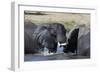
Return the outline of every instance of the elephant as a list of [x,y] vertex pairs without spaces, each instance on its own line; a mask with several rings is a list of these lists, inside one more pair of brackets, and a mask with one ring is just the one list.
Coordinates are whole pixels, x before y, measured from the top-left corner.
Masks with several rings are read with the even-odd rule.
[[63,24],[59,23],[49,23],[35,24],[31,22],[24,22],[24,42],[25,54],[30,53],[34,53],[32,54],[37,53],[39,53],[45,49],[42,48],[47,48],[49,53],[56,53],[57,49],[58,42],[61,43],[65,43],[66,41],[66,30]]
[[68,41],[67,45],[64,46],[64,51],[63,49],[64,53],[72,52],[70,53],[75,53],[75,55],[79,56],[83,56],[90,57],[90,28],[89,28],[84,24],[80,25],[78,25],[73,28],[69,33]]

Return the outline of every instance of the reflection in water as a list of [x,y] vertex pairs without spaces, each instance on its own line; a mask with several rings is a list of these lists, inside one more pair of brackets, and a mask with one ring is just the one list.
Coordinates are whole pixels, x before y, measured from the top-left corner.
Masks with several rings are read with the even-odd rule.
[[58,46],[57,49],[57,53],[63,53],[63,49],[65,48],[61,47]]
[[[51,55],[47,55],[35,54],[28,54],[24,56],[24,61],[42,61],[55,60],[62,60],[75,59],[82,59],[86,58],[85,59],[90,57],[84,56],[77,56],[72,53],[68,53],[68,54],[63,53],[63,47],[62,47],[57,49],[57,53]],[[47,51],[47,50],[46,49],[46,51]]]

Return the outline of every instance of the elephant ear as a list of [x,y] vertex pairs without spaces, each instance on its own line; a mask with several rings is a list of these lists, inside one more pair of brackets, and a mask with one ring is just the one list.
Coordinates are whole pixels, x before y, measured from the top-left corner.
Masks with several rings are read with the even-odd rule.
[[72,29],[69,33],[68,38],[68,42],[66,48],[67,50],[74,53],[77,48],[78,38],[79,28],[76,28]]
[[71,39],[73,37],[78,36],[79,31],[79,27],[74,27],[73,29],[69,31],[68,35],[68,39]]

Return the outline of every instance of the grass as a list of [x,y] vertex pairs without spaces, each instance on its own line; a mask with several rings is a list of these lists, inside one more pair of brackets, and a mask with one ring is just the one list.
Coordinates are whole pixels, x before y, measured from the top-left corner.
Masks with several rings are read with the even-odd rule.
[[79,13],[61,13],[49,12],[45,12],[45,15],[42,15],[38,14],[40,15],[34,14],[37,12],[33,12],[33,14],[25,14],[24,18],[25,16],[25,20],[29,20],[34,23],[38,24],[45,23],[61,23],[66,27],[64,28],[69,29],[73,28],[74,25],[79,24],[84,24],[89,25],[90,23],[90,15],[89,14]]
[[63,23],[65,24],[64,25],[66,29],[69,29],[74,28],[72,27],[76,24],[75,21],[68,21],[70,22],[67,21]]

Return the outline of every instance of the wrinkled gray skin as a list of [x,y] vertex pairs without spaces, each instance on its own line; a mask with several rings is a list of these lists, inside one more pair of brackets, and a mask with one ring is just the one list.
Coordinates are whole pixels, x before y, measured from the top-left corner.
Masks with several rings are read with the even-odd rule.
[[63,24],[59,23],[44,23],[46,24],[42,24],[45,26],[52,29],[51,32],[53,35],[56,35],[57,41],[57,42],[61,43],[65,43],[67,38],[66,35],[66,30]]
[[[42,48],[47,47],[49,50],[49,52],[56,52],[57,50],[57,42],[58,42],[62,43],[66,41],[66,30],[62,24],[58,23],[50,23],[52,24],[49,23],[41,25],[35,25],[35,24],[28,21],[29,22],[25,21],[24,24],[25,24],[24,27],[24,38],[25,42],[24,40],[25,46],[24,44],[25,49],[25,53],[36,53],[40,51],[41,49]],[[42,26],[42,30],[41,28]]]
[[40,25],[39,25],[37,29],[34,31],[33,36],[33,40],[35,41],[34,46],[34,48],[37,48],[37,52],[38,51],[42,52],[41,51],[45,49],[43,48],[48,48],[49,49],[49,53],[52,52],[56,52],[57,48],[56,50],[57,46],[56,37],[49,32],[52,30],[44,26]]
[[26,55],[28,53],[39,53],[44,50],[42,49],[45,47],[49,49],[49,52],[56,52],[57,44],[56,40],[55,42],[56,38],[55,40],[56,37],[52,36],[49,29],[47,27],[39,25],[39,26],[34,24],[30,22],[25,22],[24,38],[25,42],[23,43],[25,43],[24,48],[25,46],[25,51]]
[[32,37],[34,32],[34,31],[37,27],[38,26],[33,23],[29,21],[25,21],[24,24],[24,49],[25,47],[24,52],[27,53],[35,53],[35,51],[33,51],[34,45],[33,46],[34,42]]
[[[72,42],[74,41],[75,44],[75,41],[76,41],[77,45],[76,43],[77,48],[73,47],[73,46],[73,44],[69,44],[69,43],[65,46],[64,52],[66,53],[71,52],[76,53],[77,56],[85,56],[90,57],[90,30],[87,26],[83,24],[84,25],[79,25],[74,27],[69,34],[70,34],[68,38],[68,42]],[[75,37],[78,33],[78,35],[77,40],[71,40],[69,40],[75,38],[73,37],[74,38],[69,37],[73,35],[74,34]],[[79,30],[79,32],[75,33],[72,33],[76,31],[77,30],[74,30],[78,28]],[[72,47],[72,48],[69,49],[68,46],[71,45]],[[74,45],[74,46],[75,46],[76,45]]]
[[79,28],[80,32],[79,30],[78,43],[78,55],[82,56],[86,56],[90,57],[90,29],[85,26],[86,25],[83,25],[79,26]]
[[64,50],[65,53],[72,52],[73,53],[77,52],[77,48],[78,38],[79,28],[76,28],[72,29],[69,33],[67,45],[64,46],[65,49]]

